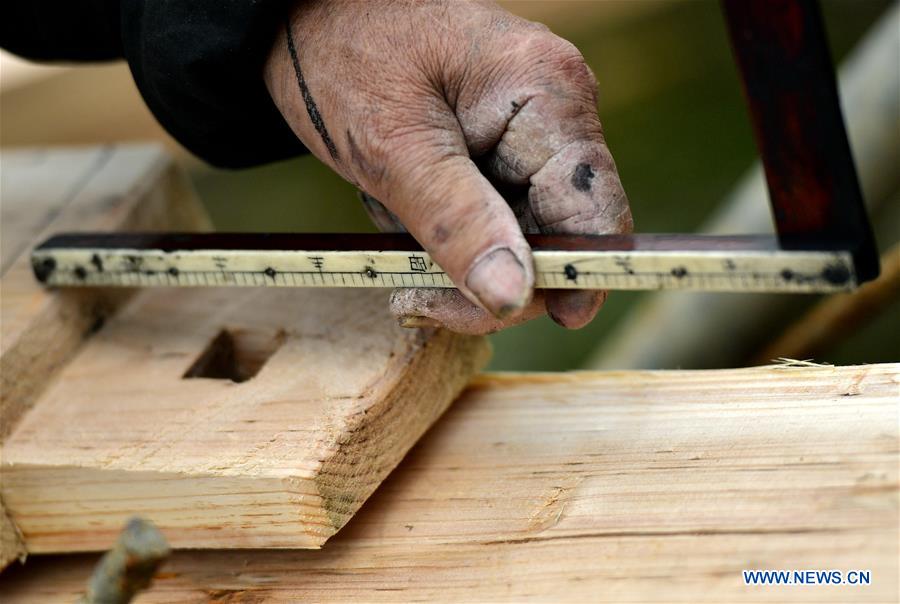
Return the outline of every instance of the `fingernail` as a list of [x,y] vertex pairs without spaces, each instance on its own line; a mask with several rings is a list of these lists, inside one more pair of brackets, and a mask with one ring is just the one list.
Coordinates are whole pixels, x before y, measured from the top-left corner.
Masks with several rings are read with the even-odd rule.
[[399,325],[404,328],[418,328],[437,327],[441,327],[441,323],[431,317],[411,315],[413,316],[407,316],[399,317],[398,320]]
[[607,291],[583,290],[562,290],[547,298],[547,312],[551,319],[559,325],[568,329],[579,329],[590,322],[599,308],[606,301]]
[[499,319],[504,319],[518,312],[527,305],[531,292],[531,283],[529,283],[525,268],[522,263],[509,248],[504,247],[491,251],[480,259],[470,270],[466,279],[466,286],[478,299],[482,305]]

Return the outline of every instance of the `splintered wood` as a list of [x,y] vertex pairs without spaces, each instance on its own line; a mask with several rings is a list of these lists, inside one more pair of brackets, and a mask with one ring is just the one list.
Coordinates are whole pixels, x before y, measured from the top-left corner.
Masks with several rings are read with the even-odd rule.
[[[421,441],[346,528],[319,551],[177,552],[139,602],[212,601],[685,601],[898,601],[898,409],[900,405],[900,364],[856,367],[772,367],[726,371],[628,372],[486,376],[478,380]],[[37,557],[0,579],[6,602],[72,601],[86,583],[95,556]],[[870,569],[870,586],[745,586],[742,569]]]

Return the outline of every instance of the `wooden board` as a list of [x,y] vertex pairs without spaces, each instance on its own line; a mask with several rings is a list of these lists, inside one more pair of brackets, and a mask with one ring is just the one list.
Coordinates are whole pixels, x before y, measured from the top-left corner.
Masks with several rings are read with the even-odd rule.
[[[82,290],[48,294],[32,277],[29,255],[32,246],[54,231],[74,229],[117,230],[137,229],[206,230],[210,222],[185,179],[157,145],[124,145],[86,148],[2,150],[3,175],[0,184],[0,275],[0,442],[7,436],[58,371],[96,327],[130,296],[130,291]],[[24,554],[24,547],[0,500],[0,568]]]
[[29,256],[32,247],[54,232],[65,230],[208,230],[209,220],[180,171],[157,145],[125,145],[95,148],[4,150],[2,154],[3,172],[0,217],[2,228],[2,259],[0,349],[0,439],[9,434],[20,417],[36,399],[51,377],[96,326],[128,297],[129,292],[96,289],[49,293],[34,280]]
[[19,559],[24,560],[27,553],[21,536],[17,528],[7,514],[1,498],[0,501],[0,571],[14,560]]
[[[106,310],[108,297],[101,289],[49,294],[36,284],[24,257],[14,263],[3,278],[3,336],[4,424],[12,430],[3,445],[1,497],[29,552],[102,550],[132,514],[145,515],[166,531],[169,542],[178,547],[318,547],[348,519],[489,358],[486,340],[433,330],[404,330],[388,313],[387,292],[158,289],[139,292],[112,318]],[[124,157],[118,152],[84,163],[90,170],[70,202],[54,204],[52,221],[24,212],[16,222],[23,232],[15,248],[25,255],[37,233],[73,227],[104,229],[131,226],[153,227],[150,217],[185,211],[166,190],[165,171],[152,171],[146,157]],[[116,190],[137,191],[127,213]],[[156,163],[171,165],[164,155],[155,151]],[[54,172],[42,163],[44,178]],[[82,197],[95,203],[75,204]]]
[[[900,364],[854,367],[771,367],[729,371],[627,372],[487,376],[478,380],[421,441],[346,528],[319,551],[178,552],[137,602],[456,601],[648,601],[671,602],[773,601],[898,601],[898,407],[900,403]],[[95,556],[37,557],[0,579],[6,603],[72,601],[84,585]],[[871,585],[753,587],[743,585],[743,569],[870,569]]]
[[[348,519],[488,359],[485,340],[434,330],[403,330],[389,315],[386,291],[230,289],[143,291],[96,335],[68,365],[6,442],[3,463],[2,495],[31,552],[95,550],[105,548],[130,515],[139,514],[158,524],[174,547],[318,547]],[[219,355],[199,377],[185,377],[212,345]],[[244,372],[240,365],[262,365],[257,375],[238,384],[223,376]]]

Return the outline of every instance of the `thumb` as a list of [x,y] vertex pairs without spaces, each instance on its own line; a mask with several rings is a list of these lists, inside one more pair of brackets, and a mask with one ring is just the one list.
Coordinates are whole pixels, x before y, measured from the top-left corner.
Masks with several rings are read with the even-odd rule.
[[374,194],[393,212],[443,269],[466,297],[499,318],[515,316],[527,306],[532,296],[534,273],[531,252],[511,208],[470,159],[460,129],[442,125],[430,130],[420,127],[413,129],[414,134],[391,138],[393,151],[381,154],[385,170]]

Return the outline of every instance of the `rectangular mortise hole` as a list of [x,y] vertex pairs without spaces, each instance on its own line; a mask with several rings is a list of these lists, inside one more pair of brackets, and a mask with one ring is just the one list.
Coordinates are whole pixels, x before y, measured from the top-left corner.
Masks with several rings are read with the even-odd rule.
[[239,383],[249,380],[256,375],[267,361],[281,346],[285,338],[285,333],[281,330],[274,332],[259,330],[234,328],[236,329],[222,329],[207,346],[183,376],[184,379],[193,378],[221,379]]

